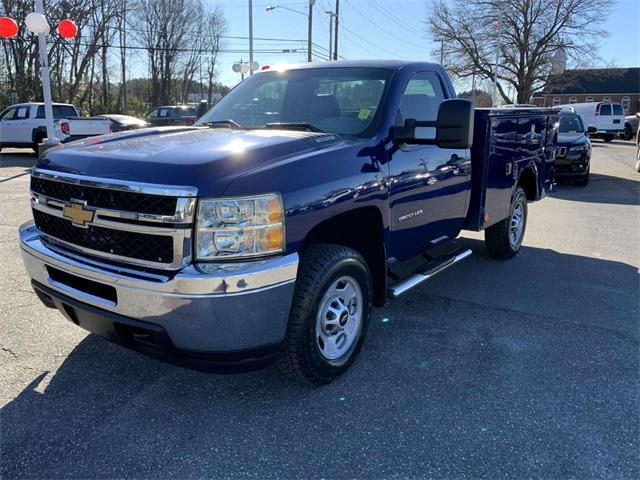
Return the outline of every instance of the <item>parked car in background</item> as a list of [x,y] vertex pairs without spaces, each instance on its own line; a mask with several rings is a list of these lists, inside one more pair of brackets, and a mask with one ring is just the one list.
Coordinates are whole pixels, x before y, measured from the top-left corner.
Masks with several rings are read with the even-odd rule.
[[622,105],[618,103],[602,102],[593,102],[589,103],[579,103],[559,106],[564,110],[573,111],[581,116],[585,128],[594,127],[595,131],[589,132],[589,136],[593,138],[600,138],[608,143],[624,132],[625,117]]
[[182,105],[184,106],[163,106],[154,108],[148,113],[146,118],[147,122],[153,126],[189,126],[194,124],[197,118],[195,107]]
[[625,117],[624,130],[620,137],[624,140],[631,140],[637,132],[639,123],[638,118],[639,113],[634,115],[630,115]]
[[[13,105],[0,112],[0,149],[5,147],[32,148],[37,152],[38,146],[47,137],[44,107],[43,103],[32,102]],[[56,136],[62,143],[92,136],[110,134],[110,125],[107,119],[99,117],[80,117],[77,109],[72,104],[53,104],[54,127]]]
[[149,127],[151,124],[142,119],[137,118],[132,116],[117,114],[106,114],[98,116],[106,118],[111,122],[111,128],[113,133],[128,130],[132,130]]
[[588,136],[588,132],[584,127],[581,117],[578,114],[565,111],[560,116],[559,123],[555,164],[555,178],[558,180],[570,180],[581,186],[586,186],[589,181],[591,146]]

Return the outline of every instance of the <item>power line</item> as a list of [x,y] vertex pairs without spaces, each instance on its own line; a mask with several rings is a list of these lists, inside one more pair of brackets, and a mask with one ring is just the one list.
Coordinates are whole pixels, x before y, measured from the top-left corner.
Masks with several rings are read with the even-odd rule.
[[423,49],[424,47],[408,42],[403,38],[387,30],[372,20],[357,9],[351,3],[347,3],[351,8],[353,10],[361,16],[366,20],[386,34],[395,38],[400,41],[416,48]]

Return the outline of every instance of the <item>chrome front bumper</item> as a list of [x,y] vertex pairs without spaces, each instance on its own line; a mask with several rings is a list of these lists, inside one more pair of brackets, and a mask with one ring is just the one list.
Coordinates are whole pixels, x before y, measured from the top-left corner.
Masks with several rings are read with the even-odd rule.
[[[279,343],[284,339],[294,289],[298,265],[297,253],[266,260],[227,265],[201,264],[184,268],[174,275],[151,274],[99,262],[71,254],[43,241],[43,234],[30,222],[20,227],[21,250],[26,270],[34,282],[83,304],[120,316],[151,323],[164,329],[177,349],[205,352],[224,352],[245,350]],[[52,279],[47,266],[71,275],[112,287],[116,293],[115,301],[97,296]]]

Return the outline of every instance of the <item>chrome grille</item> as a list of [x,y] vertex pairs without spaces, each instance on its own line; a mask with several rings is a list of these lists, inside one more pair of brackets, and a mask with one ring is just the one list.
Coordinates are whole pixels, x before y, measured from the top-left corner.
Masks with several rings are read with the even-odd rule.
[[[31,203],[36,226],[56,244],[88,255],[141,266],[164,269],[178,269],[191,261],[191,237],[195,204],[196,188],[154,185],[108,180],[34,169],[31,181]],[[94,212],[93,221],[83,229],[72,222],[64,215],[64,208],[72,203],[81,203],[83,207]]]

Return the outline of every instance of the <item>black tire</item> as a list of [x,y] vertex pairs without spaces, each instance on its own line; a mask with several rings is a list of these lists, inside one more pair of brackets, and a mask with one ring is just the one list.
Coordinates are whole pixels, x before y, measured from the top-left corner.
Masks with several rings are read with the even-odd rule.
[[576,180],[576,185],[581,186],[587,186],[589,182],[590,173],[590,169],[589,168],[582,178],[581,176],[581,178],[577,181]]
[[[278,366],[282,372],[297,380],[318,385],[327,384],[342,374],[351,366],[358,354],[366,334],[371,314],[373,293],[371,275],[365,261],[359,253],[347,247],[330,244],[317,244],[302,250],[298,275],[283,350],[278,360]],[[328,289],[344,276],[348,276],[356,281],[362,295],[362,312],[360,322],[352,343],[345,351],[344,355],[334,360],[328,360],[321,352],[321,341],[317,333],[318,314],[324,297]]]
[[[521,187],[517,187],[512,199],[509,217],[491,226],[485,230],[485,245],[490,256],[501,259],[508,259],[517,254],[520,249],[526,230],[527,210],[527,200],[525,192]],[[522,223],[523,221],[522,229],[519,240],[514,244],[511,239],[511,224],[514,212],[519,204],[523,214]]]
[[609,134],[605,135],[604,134],[602,138],[605,143],[610,143],[614,138],[614,136]]
[[39,133],[34,136],[34,142],[32,146],[32,150],[33,149],[36,156],[38,155],[39,150],[38,145],[41,144],[46,137],[45,134]]
[[637,149],[636,170],[636,171],[640,173],[640,144]]
[[630,125],[629,124],[625,124],[624,133],[621,134],[621,138],[624,140],[631,140],[633,137],[633,132]]

